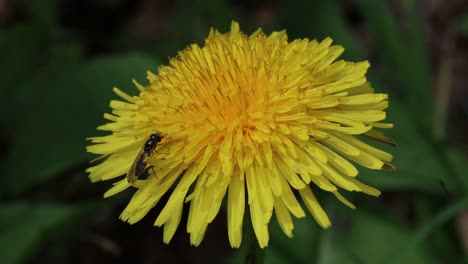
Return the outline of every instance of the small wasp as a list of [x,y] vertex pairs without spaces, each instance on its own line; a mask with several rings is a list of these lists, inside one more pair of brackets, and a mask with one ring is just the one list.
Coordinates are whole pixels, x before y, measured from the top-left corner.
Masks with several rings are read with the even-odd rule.
[[141,175],[144,171],[146,167],[147,163],[146,165],[145,159],[150,156],[157,145],[162,139],[163,138],[160,134],[156,133],[152,133],[136,157],[130,169],[126,175],[127,179],[128,182],[131,183],[135,182]]

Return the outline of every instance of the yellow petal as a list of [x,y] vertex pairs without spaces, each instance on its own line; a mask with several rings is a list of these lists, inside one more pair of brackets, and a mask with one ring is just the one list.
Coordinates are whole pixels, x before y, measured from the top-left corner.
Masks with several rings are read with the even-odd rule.
[[327,215],[316,199],[309,186],[306,186],[306,187],[300,190],[299,191],[300,194],[305,204],[309,210],[312,215],[322,228],[327,228],[331,226],[331,223]]

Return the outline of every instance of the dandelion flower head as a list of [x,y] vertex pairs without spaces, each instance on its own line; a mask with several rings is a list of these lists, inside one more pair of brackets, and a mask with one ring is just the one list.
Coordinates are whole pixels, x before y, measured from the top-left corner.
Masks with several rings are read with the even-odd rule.
[[[344,52],[343,46],[331,45],[332,41],[329,37],[321,41],[304,39],[289,41],[285,30],[266,35],[260,29],[249,36],[241,32],[238,23],[233,22],[229,33],[211,30],[203,46],[192,44],[169,61],[169,65],[159,67],[157,74],[148,72],[149,85],[143,86],[134,82],[140,93],[136,96],[131,96],[114,87],[114,92],[124,100],[111,100],[112,113],[103,115],[109,122],[97,129],[111,131],[110,135],[91,138],[92,145],[87,148],[89,152],[101,155],[104,161],[88,169],[92,181],[117,180],[105,194],[106,198],[131,187],[136,190],[120,218],[132,224],[140,220],[168,193],[168,199],[155,221],[155,226],[164,226],[163,241],[169,243],[181,221],[184,204],[189,207],[186,229],[194,246],[200,244],[209,225],[215,218],[226,200],[228,238],[231,245],[236,248],[241,245],[244,216],[249,209],[253,229],[260,247],[267,246],[269,239],[268,225],[274,213],[279,225],[287,236],[293,237],[293,216],[297,218],[305,217],[307,209],[321,227],[328,228],[332,224],[313,192],[327,191],[350,208],[355,206],[342,195],[343,191],[355,191],[378,197],[380,191],[358,181],[358,165],[375,170],[392,169],[391,155],[364,142],[363,136],[380,142],[392,143],[379,129],[392,128],[391,124],[380,122],[386,119],[387,95],[374,92],[365,76],[370,64],[366,61],[355,63],[336,59]],[[125,176],[150,135],[155,133],[162,135],[162,140],[145,160],[148,176],[129,183]]]

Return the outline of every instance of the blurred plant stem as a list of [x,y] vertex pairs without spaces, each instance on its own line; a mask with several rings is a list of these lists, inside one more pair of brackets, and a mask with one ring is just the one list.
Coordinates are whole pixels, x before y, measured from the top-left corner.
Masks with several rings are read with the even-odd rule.
[[392,255],[392,257],[388,257],[381,263],[402,263],[418,245],[420,245],[438,228],[444,224],[448,221],[452,219],[461,212],[465,211],[468,206],[468,195],[458,200],[453,202],[434,215],[430,217],[415,230],[410,239],[398,246],[398,250],[392,252],[399,252],[398,255]]
[[[454,243],[447,234],[442,228],[436,228],[431,235],[431,239],[433,243],[438,249],[442,249],[445,252],[449,252],[453,251],[456,247],[456,243]],[[432,213],[430,203],[428,200],[418,196],[419,197],[415,197],[414,205],[416,214],[417,220],[418,225],[427,221],[427,219],[430,219]],[[447,196],[447,202],[450,202],[451,198]]]
[[447,137],[447,122],[452,76],[452,58],[454,42],[454,36],[453,31],[449,28],[442,37],[443,41],[441,59],[435,82],[434,114],[433,119],[433,139],[437,142],[445,141]]

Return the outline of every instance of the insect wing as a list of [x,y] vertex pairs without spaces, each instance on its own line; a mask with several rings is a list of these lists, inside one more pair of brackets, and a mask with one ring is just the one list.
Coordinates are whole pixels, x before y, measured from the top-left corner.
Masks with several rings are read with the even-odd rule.
[[146,166],[146,164],[145,160],[148,156],[148,153],[142,148],[135,159],[131,167],[126,176],[129,183],[133,183],[134,182],[140,177],[144,170]]

